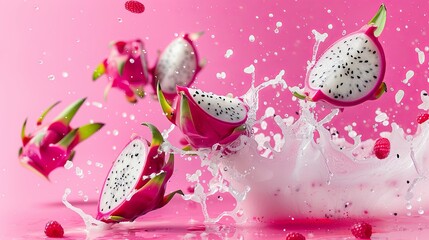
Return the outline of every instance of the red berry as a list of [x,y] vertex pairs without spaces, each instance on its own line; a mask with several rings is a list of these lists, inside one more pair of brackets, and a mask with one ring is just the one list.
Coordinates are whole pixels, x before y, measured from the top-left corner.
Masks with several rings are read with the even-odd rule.
[[390,141],[386,138],[380,138],[376,140],[373,150],[374,153],[378,159],[383,159],[387,158],[390,152]]
[[291,232],[286,235],[286,240],[305,240],[306,238],[301,234],[297,232]]
[[419,115],[417,119],[418,124],[421,124],[425,122],[429,119],[429,115],[428,113],[424,113],[420,115]]
[[136,14],[143,13],[145,9],[145,6],[141,3],[137,1],[133,0],[132,0],[125,2],[125,9],[133,13],[138,13]]
[[357,238],[360,239],[370,239],[370,238],[372,234],[372,226],[369,224],[365,222],[361,222],[354,224],[351,229],[352,234]]
[[64,230],[62,226],[56,221],[50,221],[46,224],[45,228],[45,232],[46,236],[54,238],[59,238],[63,237],[64,233]]

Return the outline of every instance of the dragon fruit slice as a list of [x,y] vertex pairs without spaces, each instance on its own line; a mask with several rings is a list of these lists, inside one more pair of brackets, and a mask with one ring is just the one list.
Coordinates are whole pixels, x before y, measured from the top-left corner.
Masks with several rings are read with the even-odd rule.
[[126,97],[129,102],[133,103],[137,102],[136,95],[141,98],[145,96],[144,87],[148,82],[149,75],[148,70],[146,52],[143,42],[138,39],[133,41],[119,41],[113,44],[109,57],[99,64],[95,70],[92,79],[94,81],[104,74],[106,74],[109,82],[104,91],[104,97],[107,98],[108,93],[112,87],[114,88],[118,88],[125,92]]
[[172,175],[174,167],[174,155],[170,153],[168,163],[165,162],[166,153],[160,151],[159,146],[164,141],[161,134],[156,127],[150,124],[144,123],[152,131],[152,141],[149,147],[147,141],[137,136],[133,137],[114,162],[105,181],[99,201],[97,219],[105,222],[112,223],[127,221],[133,221],[138,217],[156,209],[163,207],[172,199],[175,194],[183,194],[182,190],[178,190],[164,196],[166,185]]
[[197,51],[193,41],[197,40],[203,33],[198,33],[186,34],[182,37],[179,37],[172,41],[160,55],[155,66],[152,71],[153,77],[152,85],[155,92],[158,83],[160,83],[164,95],[169,102],[172,102],[176,96],[176,86],[185,86],[187,87],[191,85],[199,72],[205,64],[205,61],[199,63],[199,59]]
[[177,86],[177,92],[179,97],[174,110],[166,100],[158,84],[158,97],[162,108],[168,119],[174,124],[179,127],[190,146],[194,148],[211,148],[215,143],[226,144],[230,143],[236,139],[242,134],[246,134],[246,124],[248,108],[240,99],[216,95],[212,93],[204,92],[200,90]]
[[49,180],[49,175],[54,169],[64,166],[67,160],[72,160],[75,154],[74,147],[81,142],[88,138],[100,129],[105,124],[99,123],[92,123],[73,129],[69,124],[86,99],[80,99],[68,107],[55,118],[53,122],[45,126],[41,126],[45,117],[52,108],[56,106],[59,102],[54,104],[41,114],[37,122],[38,128],[34,133],[27,135],[26,130],[27,119],[25,120],[22,128],[21,135],[23,145],[19,151],[19,161],[25,166]]
[[368,100],[373,100],[378,98],[387,90],[386,85],[383,81],[385,73],[385,56],[381,45],[378,39],[384,27],[386,19],[386,8],[382,4],[375,17],[366,25],[359,30],[340,39],[327,49],[315,63],[307,75],[306,84],[304,95],[295,93],[298,98],[314,101],[324,101],[336,106],[343,107],[356,105]]

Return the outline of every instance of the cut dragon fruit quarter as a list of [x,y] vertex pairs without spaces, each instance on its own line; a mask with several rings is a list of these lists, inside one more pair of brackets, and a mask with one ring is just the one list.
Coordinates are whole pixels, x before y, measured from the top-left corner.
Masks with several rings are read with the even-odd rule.
[[165,162],[166,153],[160,151],[159,146],[164,141],[161,134],[156,127],[150,124],[144,123],[152,131],[152,142],[148,148],[147,141],[138,136],[134,136],[118,156],[109,172],[104,184],[99,201],[97,219],[105,222],[112,223],[127,221],[133,221],[138,217],[167,204],[175,194],[184,194],[179,190],[164,196],[166,185],[172,175],[174,167],[174,154],[169,154],[168,162]]
[[179,37],[172,41],[160,55],[153,70],[153,77],[152,86],[156,92],[157,84],[159,83],[166,99],[170,102],[172,102],[176,96],[176,86],[183,86],[187,87],[191,85],[199,72],[205,64],[205,61],[200,62],[198,53],[194,44],[194,42],[204,33],[200,32],[199,33],[185,34],[183,37]]
[[383,81],[385,73],[385,67],[386,63],[383,49],[378,39],[384,27],[386,19],[386,8],[382,4],[375,17],[358,31],[350,34],[340,39],[325,51],[310,70],[307,76],[304,94],[294,93],[298,98],[305,99],[312,101],[322,101],[327,102],[335,106],[343,107],[356,105],[368,100],[373,100],[379,98],[387,89],[386,85]]
[[[26,130],[27,120],[25,120],[21,131],[21,136],[23,145],[19,151],[19,157],[21,164],[48,179],[49,174],[55,169],[64,166],[67,160],[72,160],[75,154],[74,147],[78,144],[91,136],[101,128],[105,124],[99,123],[92,123],[73,129],[70,125],[71,121],[85,100],[86,99],[80,99],[68,107],[54,119],[54,121],[48,125],[39,127],[35,132],[29,135],[26,134]],[[58,101],[42,113],[37,122],[37,126],[41,125],[45,117],[52,108],[59,104]]]
[[179,127],[190,146],[194,148],[211,148],[215,143],[224,144],[228,144],[235,140],[241,135],[246,133],[246,127],[245,123],[247,119],[248,108],[240,99],[217,95],[212,93],[204,92],[200,90],[177,86],[177,92],[179,96],[175,110],[171,107],[158,86],[158,97],[162,108],[168,119],[174,124]]

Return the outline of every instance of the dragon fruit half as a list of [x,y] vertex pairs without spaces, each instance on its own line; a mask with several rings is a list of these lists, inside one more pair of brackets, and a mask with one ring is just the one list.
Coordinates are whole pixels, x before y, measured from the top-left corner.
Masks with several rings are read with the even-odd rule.
[[169,102],[172,102],[176,96],[176,86],[185,86],[187,87],[191,85],[199,72],[205,64],[205,61],[199,63],[199,59],[197,51],[193,41],[197,40],[202,34],[202,32],[198,33],[186,34],[183,37],[179,37],[172,41],[160,55],[155,66],[152,70],[153,78],[152,85],[155,92],[158,83],[160,83],[164,95]]
[[386,8],[382,4],[377,13],[371,21],[359,30],[348,35],[340,39],[327,49],[315,63],[307,75],[306,86],[303,94],[295,93],[298,98],[314,101],[322,100],[336,106],[343,107],[356,105],[368,100],[378,99],[387,89],[386,85],[383,81],[385,70],[385,56],[381,45],[378,39],[384,27],[386,19]]
[[184,135],[184,137],[191,147],[196,148],[211,148],[215,143],[226,144],[230,143],[236,139],[242,134],[246,134],[246,124],[248,108],[240,99],[217,95],[212,93],[204,92],[200,90],[177,86],[177,91],[179,98],[176,104],[176,109],[173,109],[166,100],[161,90],[158,84],[158,97],[162,108],[168,119],[180,129]]
[[38,119],[37,126],[40,126],[35,132],[29,135],[26,134],[26,128],[27,120],[25,120],[22,128],[21,134],[23,146],[19,151],[19,158],[21,163],[25,166],[48,179],[49,174],[55,169],[64,166],[67,160],[72,160],[75,154],[74,147],[79,143],[83,141],[99,130],[104,124],[100,123],[91,123],[74,129],[70,126],[70,122],[85,100],[86,99],[80,99],[68,107],[55,118],[53,122],[45,126],[41,126],[43,120],[50,110],[60,102],[55,103],[45,111],[42,114]]
[[146,51],[143,42],[138,39],[133,41],[119,41],[113,44],[109,57],[99,64],[95,70],[92,78],[94,81],[104,74],[106,74],[109,82],[104,91],[104,97],[106,98],[108,93],[111,88],[118,88],[125,92],[126,97],[129,102],[134,103],[137,101],[136,95],[143,99],[144,95],[144,87],[148,82],[149,77],[147,63]]
[[166,185],[172,175],[174,167],[174,155],[170,153],[168,163],[165,162],[166,153],[160,151],[159,147],[164,140],[157,128],[150,124],[143,123],[152,131],[152,141],[149,147],[147,141],[137,136],[134,136],[117,158],[109,172],[104,184],[99,201],[97,219],[105,222],[112,223],[127,221],[133,221],[138,217],[156,209],[163,207],[172,199],[175,194],[183,194],[181,190],[176,191],[164,196]]

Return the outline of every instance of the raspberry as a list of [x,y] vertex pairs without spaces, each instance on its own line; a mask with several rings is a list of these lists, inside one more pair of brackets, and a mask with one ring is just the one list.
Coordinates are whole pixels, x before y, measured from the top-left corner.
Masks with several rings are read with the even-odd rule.
[[132,1],[127,1],[125,4],[125,9],[133,13],[140,14],[138,13],[143,13],[145,9],[145,6],[141,3],[137,1],[131,0]]
[[418,124],[421,124],[425,122],[429,119],[429,115],[428,113],[424,113],[420,115],[419,115],[417,119]]
[[390,141],[386,138],[380,138],[376,140],[373,150],[374,153],[378,159],[383,159],[387,158],[390,152]]
[[45,228],[45,232],[46,236],[54,238],[59,238],[63,237],[64,233],[63,227],[56,221],[50,221],[46,224]]
[[354,236],[359,239],[370,239],[370,238],[372,234],[372,226],[369,224],[365,222],[358,222],[352,226],[351,231]]
[[296,232],[291,232],[286,235],[286,240],[303,240],[307,239],[301,234]]

